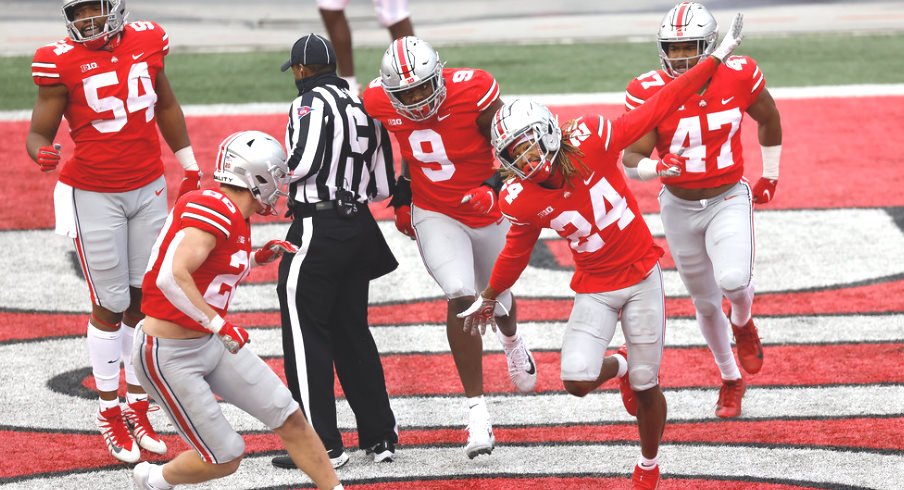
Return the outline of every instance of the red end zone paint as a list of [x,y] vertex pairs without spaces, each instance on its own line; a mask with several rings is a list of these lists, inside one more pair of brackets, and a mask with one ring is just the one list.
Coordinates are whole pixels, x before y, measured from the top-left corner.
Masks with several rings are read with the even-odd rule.
[[[781,174],[776,200],[764,207],[768,209],[897,206],[904,205],[904,166],[899,165],[896,153],[888,150],[888,141],[904,141],[904,97],[880,97],[779,100],[778,105],[785,130]],[[26,154],[24,144],[29,122],[0,122],[0,157],[8,176],[7,187],[0,197],[0,229],[49,228],[53,224],[52,191],[58,173],[42,174]],[[199,116],[186,118],[195,153],[205,177],[203,185],[212,186],[211,173],[218,143],[232,132],[251,128],[267,132],[281,140],[285,130],[285,115],[244,115],[240,116]],[[747,178],[754,180],[760,176],[760,159],[755,123],[747,117],[743,126]],[[623,111],[622,105],[591,105],[582,107],[553,107],[563,121],[584,113],[601,113],[608,117],[618,117]],[[655,212],[659,208],[655,200],[660,186],[654,182],[630,182],[643,212]],[[170,201],[174,200],[183,172],[169,149],[164,146],[163,157],[167,166]],[[63,122],[57,140],[62,143],[64,160],[72,155],[72,143],[68,136],[68,126]],[[388,217],[392,213],[382,205],[378,205],[380,217]]]

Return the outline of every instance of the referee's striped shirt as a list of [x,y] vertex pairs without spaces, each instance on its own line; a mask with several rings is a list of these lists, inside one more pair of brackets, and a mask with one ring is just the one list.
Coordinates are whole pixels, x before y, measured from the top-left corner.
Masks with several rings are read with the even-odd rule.
[[285,143],[289,153],[288,164],[290,171],[290,202],[301,204],[335,200],[338,187],[353,191],[358,202],[383,200],[391,194],[395,183],[391,145],[387,130],[377,121],[367,115],[359,98],[332,84],[318,86],[296,98],[291,105],[286,132]]

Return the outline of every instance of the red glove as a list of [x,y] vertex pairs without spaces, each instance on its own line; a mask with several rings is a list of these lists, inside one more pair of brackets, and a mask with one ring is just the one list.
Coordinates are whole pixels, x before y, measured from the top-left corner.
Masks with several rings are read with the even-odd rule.
[[687,162],[688,158],[678,154],[668,153],[659,160],[656,168],[657,174],[662,177],[676,177],[685,172]]
[[462,197],[460,204],[468,204],[472,210],[480,214],[485,215],[491,212],[496,202],[496,196],[494,191],[488,187],[482,185],[469,191]]
[[777,180],[761,177],[754,186],[752,192],[753,196],[752,198],[754,203],[763,204],[770,202],[773,198],[775,194],[777,185]]
[[298,251],[298,248],[293,244],[287,241],[275,239],[269,241],[262,247],[254,252],[252,256],[252,263],[254,266],[266,264],[274,261],[281,257],[283,253],[294,253]]
[[55,169],[59,163],[61,158],[61,145],[56,143],[51,146],[43,146],[38,149],[36,162],[37,162],[43,172],[49,172]]
[[416,239],[416,235],[412,226],[411,215],[411,209],[410,205],[402,205],[395,208],[395,226],[400,232],[408,236],[413,240]]
[[189,192],[200,189],[201,172],[196,170],[197,171],[185,171],[184,177],[180,185],[179,191],[177,199]]
[[215,333],[230,353],[235,354],[246,344],[250,342],[249,334],[246,330],[227,321],[218,315],[211,320],[208,328]]

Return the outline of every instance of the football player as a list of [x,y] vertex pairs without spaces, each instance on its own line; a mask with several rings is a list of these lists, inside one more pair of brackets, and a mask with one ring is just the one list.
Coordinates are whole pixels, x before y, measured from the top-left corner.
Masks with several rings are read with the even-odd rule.
[[[365,110],[395,135],[402,153],[402,170],[394,200],[396,228],[416,241],[424,264],[447,298],[447,337],[469,407],[468,442],[464,450],[469,458],[491,453],[495,444],[490,417],[483,396],[482,363],[482,339],[464,332],[462,320],[455,316],[473,303],[476,293],[486,286],[494,260],[503,247],[509,224],[501,216],[497,202],[498,187],[501,183],[495,170],[490,139],[490,124],[494,113],[502,105],[497,81],[488,72],[470,68],[445,68],[436,51],[424,39],[405,37],[392,42],[383,57],[379,77],[370,83],[364,94]],[[510,376],[517,389],[522,392],[534,390],[537,374],[533,357],[517,330],[514,298],[509,291],[500,297],[498,336],[504,347]]]
[[157,128],[186,170],[180,193],[197,188],[200,176],[187,133],[183,114],[164,72],[164,58],[170,48],[167,34],[160,25],[149,21],[126,23],[127,13],[124,0],[65,0],[61,6],[69,37],[37,49],[32,64],[32,76],[39,89],[26,142],[28,153],[44,173],[53,171],[61,161],[61,145],[54,142],[62,117],[66,117],[75,146],[73,156],[63,165],[54,194],[57,233],[73,239],[93,305],[87,328],[87,342],[93,373],[100,398],[96,422],[113,457],[132,464],[140,458],[139,446],[154,453],[165,454],[166,447],[147,419],[148,399],[138,382],[130,363],[124,362],[128,401],[121,409],[118,396],[120,365],[130,354],[135,324],[143,317],[140,310],[141,284],[153,242],[167,215],[167,194]]
[[[751,281],[754,258],[752,203],[766,204],[774,197],[779,174],[782,134],[780,116],[773,99],[767,89],[764,75],[753,59],[746,56],[734,56],[725,60],[703,89],[692,97],[675,112],[625,151],[622,161],[630,176],[644,180],[660,178],[665,188],[660,194],[661,216],[666,238],[682,280],[693,299],[698,324],[719,368],[722,382],[715,413],[719,418],[739,417],[746,384],[732,354],[729,322],[736,341],[738,360],[748,374],[759,373],[763,363],[763,350],[752,316],[754,289]],[[627,110],[635,110],[713,51],[718,33],[717,21],[702,4],[683,1],[670,10],[663,19],[657,36],[662,69],[642,74],[628,84],[626,98]],[[762,176],[751,189],[744,177],[744,163],[740,128],[746,112],[757,122],[763,165]],[[722,310],[723,296],[730,302],[729,319]],[[655,148],[660,159],[650,158]]]
[[[611,121],[597,115],[586,115],[566,124],[564,132],[546,107],[520,99],[506,104],[494,115],[492,143],[498,159],[511,176],[499,194],[500,209],[512,223],[505,246],[494,266],[488,287],[461,316],[466,318],[465,329],[482,331],[495,320],[493,314],[501,293],[511,288],[526,267],[543,228],[551,228],[570,243],[576,269],[571,284],[576,296],[563,340],[561,355],[561,376],[566,391],[581,398],[612,377],[619,377],[623,403],[630,414],[637,416],[642,455],[633,473],[634,488],[656,488],[659,480],[658,449],[666,418],[666,401],[658,383],[665,328],[664,295],[659,260],[664,251],[655,244],[617,162],[621,151],[671,114],[705,83],[740,41],[740,14],[720,47],[637,110]],[[627,345],[615,356],[603,357],[620,318]]]
[[192,447],[164,465],[142,462],[133,469],[134,482],[142,489],[169,489],[179,483],[198,483],[230,475],[238,469],[246,446],[219,409],[218,397],[240,408],[267,425],[281,438],[294,462],[322,489],[341,488],[323,445],[283,382],[246,344],[250,342],[248,332],[225,319],[237,286],[253,266],[273,262],[285,252],[293,253],[298,249],[288,242],[273,239],[257,251],[251,251],[250,219],[253,214],[273,214],[287,176],[286,154],[278,140],[260,131],[241,131],[226,138],[220,146],[213,180],[220,183],[219,190],[193,191],[177,201],[154,245],[143,287],[145,292],[141,309],[148,314],[137,326],[135,348],[130,356],[142,385],[152,393],[186,443]]

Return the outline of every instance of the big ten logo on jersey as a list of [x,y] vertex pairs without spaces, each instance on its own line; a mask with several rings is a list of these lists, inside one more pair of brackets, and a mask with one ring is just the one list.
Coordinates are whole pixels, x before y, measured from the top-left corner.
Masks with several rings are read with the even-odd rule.
[[732,56],[727,59],[724,65],[736,71],[741,71],[747,63],[747,58],[740,56]]
[[389,118],[387,121],[390,126],[398,126],[403,124],[403,122],[401,118]]
[[89,62],[91,63],[82,64],[80,68],[82,73],[98,68],[98,64],[95,62]]
[[51,46],[55,49],[53,51],[55,55],[61,55],[73,49],[75,47],[61,40],[50,44],[47,46]]
[[566,130],[566,134],[570,134],[570,143],[574,146],[579,147],[583,141],[590,137],[590,130],[586,123],[582,121],[582,117],[579,117],[572,122]]
[[128,26],[134,30],[134,31],[139,32],[149,30],[153,30],[155,27],[153,23],[148,21],[136,21],[128,24]]
[[474,70],[458,70],[453,73],[452,78],[453,83],[458,83],[467,81],[471,79],[474,74]]

